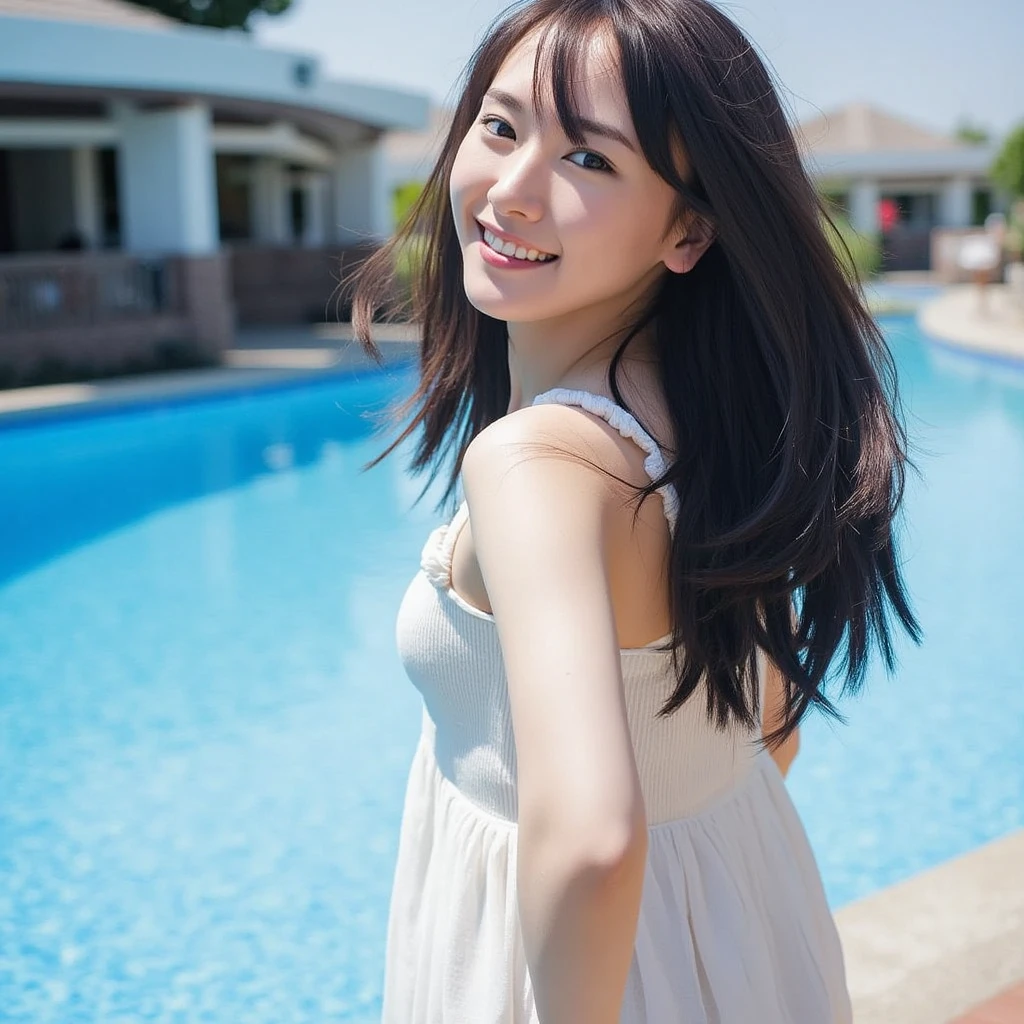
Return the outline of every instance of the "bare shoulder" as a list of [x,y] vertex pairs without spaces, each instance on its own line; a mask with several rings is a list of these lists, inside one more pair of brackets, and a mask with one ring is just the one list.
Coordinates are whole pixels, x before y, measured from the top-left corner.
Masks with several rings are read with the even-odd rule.
[[666,565],[670,538],[660,496],[650,496],[640,505],[638,518],[634,502],[638,489],[651,483],[644,467],[645,451],[601,417],[576,406],[547,404],[522,408],[492,423],[474,438],[463,457],[462,477],[472,528],[472,559],[464,548],[459,554],[462,580],[499,615],[513,611],[507,594],[536,604],[538,592],[561,592],[565,602],[579,606],[597,596],[611,604],[619,648],[639,647],[665,634],[669,628]]
[[577,406],[557,404],[524,407],[497,420],[477,435],[468,446],[462,465],[463,480],[469,490],[475,477],[495,485],[497,478],[516,472],[530,476],[532,486],[548,485],[560,492],[572,490],[578,502],[594,501],[618,507],[624,498],[648,482],[643,466],[643,454],[630,439],[624,437],[603,418]]

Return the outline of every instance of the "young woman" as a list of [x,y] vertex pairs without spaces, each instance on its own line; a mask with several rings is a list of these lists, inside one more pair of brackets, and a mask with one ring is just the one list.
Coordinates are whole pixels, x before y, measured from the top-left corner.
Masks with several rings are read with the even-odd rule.
[[817,1024],[851,1020],[841,950],[813,856],[783,781],[803,714],[813,706],[836,713],[822,687],[829,676],[856,690],[874,644],[892,668],[891,614],[916,638],[892,539],[906,462],[889,354],[850,274],[828,245],[820,205],[768,74],[744,34],[707,0],[533,0],[503,17],[475,53],[441,156],[404,230],[360,269],[353,298],[357,336],[374,353],[369,320],[384,302],[398,246],[426,237],[411,310],[422,329],[421,376],[403,438],[422,427],[413,468],[433,470],[445,454],[454,460],[446,494],[465,493],[452,521],[432,532],[397,616],[401,659],[424,700],[423,732],[410,771],[390,910],[383,1010],[384,1024]]

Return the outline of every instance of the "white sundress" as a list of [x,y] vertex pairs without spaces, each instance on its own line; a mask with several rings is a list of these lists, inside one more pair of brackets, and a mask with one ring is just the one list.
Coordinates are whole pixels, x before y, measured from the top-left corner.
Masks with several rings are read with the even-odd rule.
[[[675,685],[669,653],[653,650],[663,639],[621,653],[622,675],[632,741],[648,819],[649,841],[638,926],[619,1024],[848,1024],[852,1020],[840,944],[809,842],[771,755],[753,745],[758,735],[739,730],[717,731],[708,721],[700,692],[665,720],[654,716]],[[451,553],[468,511],[464,501],[450,523],[432,531],[422,552],[421,566],[404,595],[396,621],[396,640],[405,671],[423,697],[422,730],[408,777],[388,922],[381,1024],[539,1024],[519,925],[516,889],[517,827],[516,752],[501,648],[494,617],[472,607],[451,588]],[[645,470],[653,480],[665,469],[664,456],[636,419],[605,396],[558,387],[533,399],[579,406],[605,419],[646,451]],[[674,524],[678,499],[668,485],[660,490],[669,524]]]

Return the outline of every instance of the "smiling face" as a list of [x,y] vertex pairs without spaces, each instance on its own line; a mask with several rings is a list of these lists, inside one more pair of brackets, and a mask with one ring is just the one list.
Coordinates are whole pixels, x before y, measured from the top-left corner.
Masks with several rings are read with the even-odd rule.
[[539,32],[532,33],[513,49],[490,85],[474,123],[459,147],[450,176],[450,200],[464,265],[464,286],[469,301],[484,314],[510,323],[549,320],[600,307],[617,314],[646,294],[667,269],[677,272],[688,270],[700,255],[690,243],[679,248],[680,230],[666,234],[676,198],[675,190],[648,166],[636,137],[621,81],[615,44],[605,33],[592,36],[575,86],[580,116],[587,125],[584,147],[573,145],[558,121],[550,89],[541,92],[541,111],[533,110],[532,87]]

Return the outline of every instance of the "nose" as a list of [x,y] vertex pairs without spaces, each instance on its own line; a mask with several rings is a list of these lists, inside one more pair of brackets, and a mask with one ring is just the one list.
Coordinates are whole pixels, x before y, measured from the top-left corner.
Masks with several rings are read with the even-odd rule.
[[524,146],[518,152],[502,157],[498,166],[498,176],[487,192],[487,197],[495,212],[503,216],[518,217],[531,222],[539,220],[543,213],[543,198],[541,176],[543,158],[532,147]]

